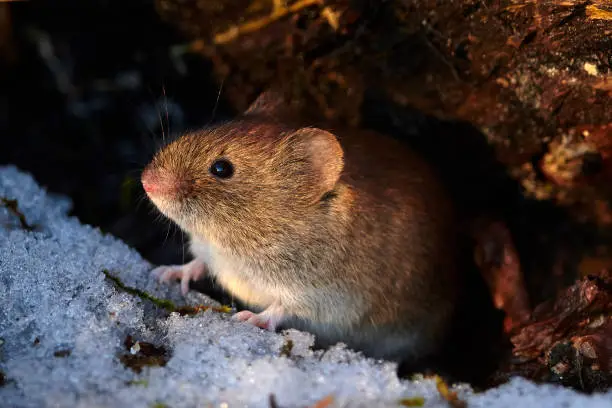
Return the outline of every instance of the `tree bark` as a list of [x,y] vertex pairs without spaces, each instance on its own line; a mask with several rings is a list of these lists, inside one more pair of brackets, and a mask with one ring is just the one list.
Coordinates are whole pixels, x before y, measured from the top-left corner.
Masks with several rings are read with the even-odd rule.
[[[509,215],[519,251],[528,259],[520,261],[535,301],[557,296],[563,287],[581,277],[612,270],[612,2],[608,0],[474,0],[463,2],[424,0],[277,0],[157,0],[159,13],[187,33],[192,42],[182,50],[200,52],[212,61],[225,97],[238,110],[244,109],[262,89],[273,83],[280,84],[292,104],[353,125],[373,124],[401,129],[403,134],[426,140],[430,150],[446,151],[438,157],[450,163],[448,173],[462,173],[449,184],[491,204],[498,193],[497,206],[511,208],[517,214]],[[473,138],[482,139],[502,171],[492,176],[482,163]],[[554,337],[555,344],[567,344],[569,333],[579,333],[577,325],[597,316],[588,315],[564,320],[576,326]],[[523,370],[548,370],[544,351],[537,348],[538,363]],[[587,335],[605,338],[610,322],[598,325]],[[510,205],[512,185],[502,181],[506,173],[521,192]],[[432,117],[447,125],[420,125],[423,118]],[[522,333],[540,328],[537,315]],[[599,315],[606,309],[610,320],[610,302],[596,310]],[[573,305],[581,304],[580,291],[573,293]],[[578,305],[564,311],[569,314],[584,312]],[[518,335],[515,339],[515,353],[524,342]],[[504,292],[504,303],[511,304],[512,295]],[[518,272],[499,269],[508,276],[518,276]],[[504,281],[498,277],[489,277],[489,282]],[[606,375],[610,375],[610,364],[605,364]],[[385,119],[371,120],[381,114]]]

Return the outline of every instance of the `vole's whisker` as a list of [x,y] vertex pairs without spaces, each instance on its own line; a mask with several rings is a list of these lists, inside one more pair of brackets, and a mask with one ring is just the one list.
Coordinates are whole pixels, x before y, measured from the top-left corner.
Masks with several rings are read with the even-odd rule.
[[225,77],[224,77],[221,82],[217,96],[211,115],[211,117],[206,126],[208,126],[214,121],[217,109],[220,101],[220,97],[222,92],[225,79]]
[[169,117],[168,104],[168,99],[166,93],[165,87],[166,86],[162,85],[162,91],[164,100],[164,104],[166,117],[166,123],[167,135],[169,138],[171,134],[170,127]]

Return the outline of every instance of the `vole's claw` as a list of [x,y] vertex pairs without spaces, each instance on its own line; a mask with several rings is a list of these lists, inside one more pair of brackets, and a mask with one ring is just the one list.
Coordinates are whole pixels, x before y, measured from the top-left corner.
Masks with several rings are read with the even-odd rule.
[[206,267],[204,263],[197,259],[195,259],[188,263],[183,265],[177,265],[161,266],[157,267],[151,271],[151,274],[161,282],[167,282],[171,279],[180,279],[181,293],[185,296],[189,290],[189,281],[191,280],[195,281],[201,278],[206,272]]
[[161,266],[157,267],[151,271],[152,275],[161,282],[166,282],[173,278],[180,276],[182,272],[182,266],[178,265],[170,265],[166,266]]
[[262,312],[257,314],[248,310],[241,311],[233,315],[232,319],[245,322],[269,331],[275,331],[279,324],[283,318],[283,310],[281,306],[275,304],[269,307]]
[[251,317],[256,315],[256,314],[248,310],[244,310],[234,314],[232,317],[233,320],[240,321],[248,321]]
[[245,310],[232,315],[233,319],[240,321],[246,322],[253,325],[266,330],[274,331],[275,327],[271,324],[271,320],[267,317],[260,314],[257,314],[247,310]]

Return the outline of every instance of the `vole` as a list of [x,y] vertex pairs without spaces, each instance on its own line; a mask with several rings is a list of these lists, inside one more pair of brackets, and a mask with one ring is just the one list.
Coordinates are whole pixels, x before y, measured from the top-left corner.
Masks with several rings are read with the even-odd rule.
[[461,282],[455,261],[457,239],[454,210],[446,190],[431,167],[413,151],[393,138],[367,130],[350,129],[328,124],[302,124],[284,117],[282,100],[274,91],[265,92],[244,114],[224,124],[183,135],[161,149],[143,171],[141,179],[144,190],[157,209],[189,234],[193,261],[183,265],[157,267],[152,273],[162,281],[180,278],[183,293],[187,293],[189,281],[211,274],[233,296],[248,305],[249,309],[236,313],[233,318],[270,330],[291,327],[314,333],[318,344],[323,347],[341,342],[374,358],[405,361],[430,355],[439,347],[451,320]]

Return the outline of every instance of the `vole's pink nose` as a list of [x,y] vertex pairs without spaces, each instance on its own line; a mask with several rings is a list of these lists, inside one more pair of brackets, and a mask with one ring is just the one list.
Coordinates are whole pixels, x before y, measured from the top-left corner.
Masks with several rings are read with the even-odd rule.
[[150,192],[154,192],[156,186],[154,181],[154,177],[152,174],[153,172],[149,169],[145,169],[142,174],[141,177],[141,183],[145,192],[150,193]]
[[166,169],[149,166],[143,172],[141,176],[141,183],[145,191],[150,197],[157,196],[164,196],[171,199],[178,198],[188,190],[188,186],[183,179],[173,172]]
[[158,171],[150,168],[146,168],[143,172],[141,176],[141,183],[144,189],[147,194],[152,195],[166,194],[171,192],[174,190],[173,185],[171,181],[161,177]]

